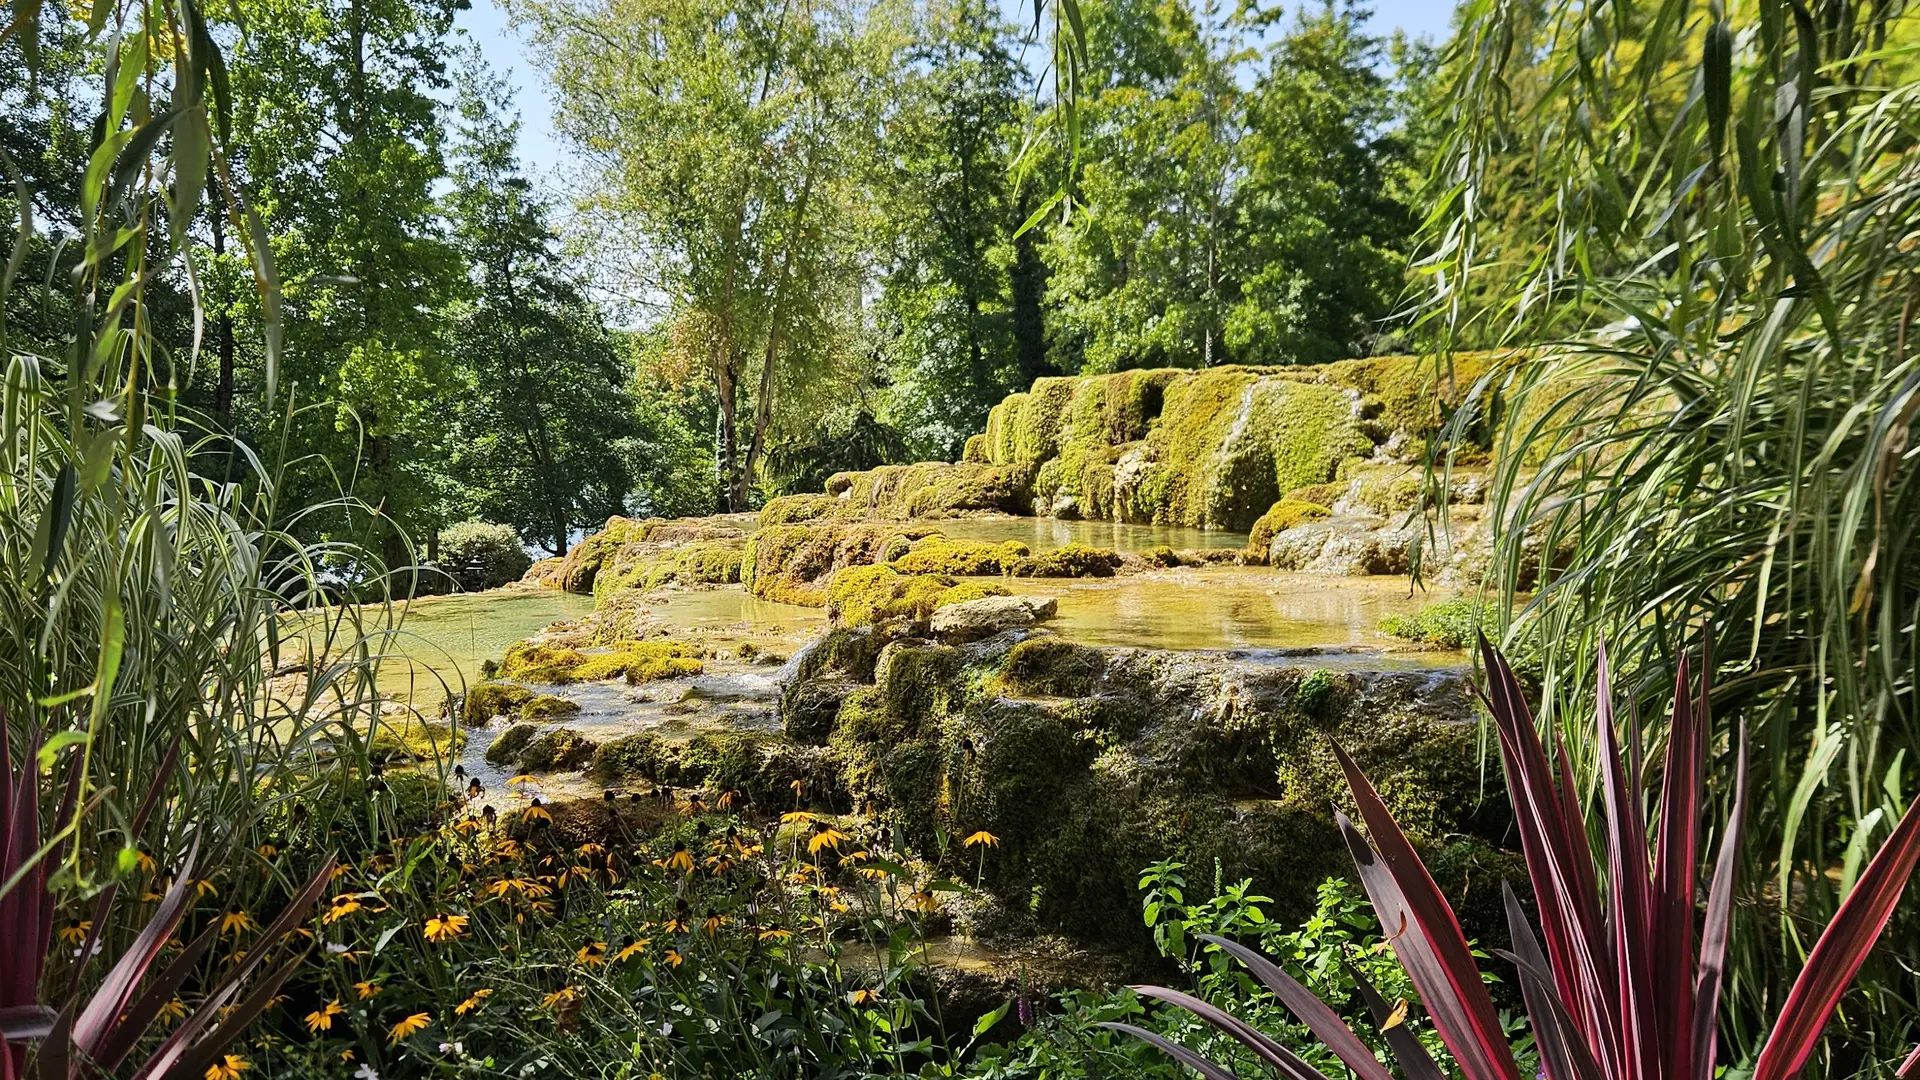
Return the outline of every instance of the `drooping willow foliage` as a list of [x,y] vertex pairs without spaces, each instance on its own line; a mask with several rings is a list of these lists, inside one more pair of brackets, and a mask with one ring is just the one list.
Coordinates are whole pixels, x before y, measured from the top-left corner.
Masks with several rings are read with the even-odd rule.
[[[1913,426],[1920,409],[1914,318],[1920,299],[1920,27],[1899,0],[1469,2],[1446,62],[1447,143],[1434,169],[1430,256],[1421,266],[1429,324],[1452,341],[1515,345],[1514,362],[1485,379],[1458,424],[1492,418],[1499,437],[1488,513],[1505,524],[1490,575],[1510,647],[1536,657],[1546,702],[1578,759],[1589,758],[1593,659],[1599,644],[1651,671],[1671,671],[1676,643],[1713,631],[1719,745],[1745,720],[1755,745],[1755,832],[1730,987],[1730,1033],[1750,1046],[1764,1033],[1745,1027],[1774,1003],[1869,851],[1883,839],[1920,774],[1920,725],[1913,678],[1920,651],[1920,483]],[[1871,967],[1863,1002],[1843,1014],[1848,1039],[1897,1043],[1915,1015],[1913,961],[1887,952]],[[1643,717],[1658,717],[1663,688],[1653,678],[1627,688]],[[1657,769],[1663,729],[1648,728],[1649,764]]]

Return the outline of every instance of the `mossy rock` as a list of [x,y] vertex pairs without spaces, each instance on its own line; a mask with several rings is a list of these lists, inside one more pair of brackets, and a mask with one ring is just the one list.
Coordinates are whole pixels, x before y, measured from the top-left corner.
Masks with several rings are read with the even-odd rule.
[[1122,558],[1113,550],[1074,543],[1021,559],[1012,567],[1011,572],[1016,577],[1110,577],[1122,564]]
[[840,503],[840,499],[824,494],[794,494],[777,497],[768,501],[759,512],[758,523],[763,528],[768,526],[813,521],[832,516]]
[[834,622],[849,625],[873,624],[894,618],[925,619],[939,605],[940,599],[957,585],[952,579],[942,575],[901,573],[888,563],[850,567],[837,571],[828,582],[828,615]]
[[581,711],[581,707],[577,702],[554,695],[540,694],[529,699],[520,706],[519,714],[522,719],[529,721],[539,721],[555,719],[575,714]]
[[621,641],[604,651],[589,652],[526,640],[510,647],[499,669],[502,677],[538,683],[565,684],[623,677],[631,684],[700,674],[704,669],[699,648],[678,641]]
[[514,683],[482,682],[468,689],[462,704],[462,718],[469,726],[483,726],[496,717],[518,715],[521,707],[536,696],[534,691]]
[[559,728],[542,732],[528,742],[520,752],[517,759],[519,768],[526,772],[581,769],[592,760],[597,748],[594,742],[579,732],[569,728]]
[[521,752],[540,732],[534,724],[516,723],[503,730],[488,747],[485,753],[485,761],[501,768],[509,767],[517,761]]
[[1028,638],[1015,644],[1007,654],[1000,676],[1000,684],[1009,693],[1024,696],[1084,697],[1094,693],[1094,685],[1106,666],[1105,656],[1100,650],[1067,642],[1050,636]]
[[826,523],[769,526],[761,530],[747,541],[740,578],[751,594],[767,600],[816,607],[827,607],[826,581],[838,570],[872,564],[905,552],[912,542],[940,534],[929,526]]
[[646,540],[649,533],[658,522],[653,520],[635,520],[616,515],[609,518],[602,529],[586,537],[569,551],[558,577],[566,591],[592,596],[595,580],[603,564],[625,544]]
[[465,732],[457,732],[447,725],[428,722],[412,716],[381,717],[377,724],[368,751],[371,760],[385,762],[408,761],[431,761],[447,758],[458,752],[465,740]]
[[961,581],[940,593],[933,604],[935,610],[953,605],[986,598],[1011,595],[1011,591],[1004,586],[996,583],[977,581]]
[[1031,553],[1026,544],[1015,541],[996,543],[967,540],[954,540],[941,536],[931,536],[914,543],[907,552],[888,561],[899,571],[910,574],[940,574],[960,576],[992,576],[1009,572],[1015,564]]
[[674,749],[654,732],[641,732],[606,741],[595,748],[590,764],[590,772],[603,783],[629,779],[643,779],[660,783],[663,775],[670,770],[669,761],[676,757]]
[[965,443],[961,459],[963,463],[978,464],[991,464],[991,458],[987,438],[983,432],[968,437]]
[[1331,511],[1325,506],[1302,500],[1287,498],[1274,503],[1251,528],[1246,553],[1249,559],[1264,563],[1274,536],[1305,522],[1330,517]]

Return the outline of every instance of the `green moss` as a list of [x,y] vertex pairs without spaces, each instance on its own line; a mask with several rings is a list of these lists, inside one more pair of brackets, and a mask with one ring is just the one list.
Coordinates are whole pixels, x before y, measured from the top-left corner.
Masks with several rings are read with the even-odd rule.
[[516,723],[506,728],[488,747],[485,753],[485,761],[500,767],[508,767],[518,759],[520,753],[538,734],[538,728],[530,724]]
[[1027,696],[1084,697],[1092,694],[1094,684],[1107,665],[1104,655],[1096,649],[1073,644],[1049,637],[1034,637],[1019,642],[1008,652],[1000,676],[1001,685],[1011,693]]
[[380,718],[368,750],[371,758],[377,761],[430,761],[447,757],[457,752],[466,739],[464,733],[455,732],[447,725],[430,723],[413,716],[398,716]]
[[518,756],[518,767],[526,772],[580,769],[593,758],[596,748],[595,744],[585,736],[571,728],[560,728],[543,732],[528,741]]
[[581,706],[576,702],[550,694],[541,694],[531,698],[522,704],[518,712],[522,719],[530,721],[548,720],[579,713]]
[[625,544],[644,541],[658,521],[651,519],[637,521],[617,515],[609,518],[603,529],[588,536],[568,552],[559,575],[562,585],[567,591],[587,595],[593,595],[595,580],[603,564]]
[[1287,498],[1274,503],[1252,526],[1245,554],[1251,560],[1264,564],[1274,536],[1305,522],[1329,517],[1331,511],[1325,506],[1297,499]]
[[956,586],[951,578],[940,575],[901,573],[888,563],[844,568],[834,574],[827,586],[829,618],[839,623],[849,625],[871,624],[898,617],[925,619],[937,607],[943,595]]
[[483,726],[498,716],[517,715],[521,707],[536,696],[534,692],[524,687],[509,683],[483,682],[470,688],[462,704],[462,719],[470,726]]
[[594,581],[593,593],[602,606],[607,603],[607,597],[623,589],[653,590],[670,584],[731,584],[740,581],[744,542],[733,537],[689,540],[668,546],[651,542],[626,544],[603,564]]
[[1012,575],[1024,577],[1109,577],[1118,569],[1122,561],[1118,554],[1109,549],[1095,547],[1074,543],[1019,560],[1011,569]]
[[1326,717],[1342,695],[1343,688],[1338,674],[1325,669],[1317,669],[1307,674],[1295,687],[1295,705],[1305,714],[1315,717]]
[[[1422,446],[1428,437],[1438,432],[1465,391],[1501,360],[1492,352],[1453,353],[1445,362],[1445,371],[1435,358],[1416,356],[1385,356],[1335,362],[1324,367],[1327,379],[1362,392],[1369,417],[1385,435],[1405,434],[1414,445]],[[1487,446],[1487,432],[1483,422],[1468,434],[1473,445]]]
[[1346,482],[1336,482],[1308,485],[1294,489],[1285,493],[1282,501],[1297,501],[1315,504],[1329,508],[1345,495],[1349,486]]
[[673,748],[653,732],[642,732],[617,738],[601,744],[595,749],[590,765],[591,773],[603,783],[635,778],[661,782],[669,767],[668,762],[675,757]]
[[941,592],[934,602],[934,610],[954,604],[990,597],[1011,595],[1010,590],[999,584],[975,581],[963,581]]
[[1388,615],[1378,626],[1382,633],[1402,639],[1453,648],[1466,648],[1472,644],[1482,620],[1480,605],[1470,599],[1460,598],[1428,605],[1412,615]]
[[832,516],[840,500],[825,494],[794,494],[777,497],[767,502],[758,515],[758,522],[761,527],[810,521]]
[[903,573],[916,574],[926,573],[965,576],[990,576],[1007,572],[1022,558],[1030,554],[1030,550],[1025,544],[1014,541],[995,543],[967,540],[951,540],[941,535],[922,539],[906,553],[891,560],[891,565]]
[[750,592],[764,599],[816,607],[828,606],[827,581],[836,570],[880,562],[885,556],[902,554],[913,541],[940,535],[934,528],[916,525],[817,523],[774,526],[762,529],[747,543],[741,577]]
[[984,432],[967,437],[961,458],[963,463],[991,464],[991,459],[988,438]]
[[678,641],[620,641],[604,652],[590,652],[530,642],[520,642],[509,649],[499,669],[503,677],[531,682],[562,684],[622,677],[635,684],[659,679],[699,674],[703,669],[698,648]]
[[1420,470],[1408,467],[1368,468],[1351,470],[1350,496],[1353,502],[1378,516],[1389,517],[1403,513],[1417,504],[1425,486]]

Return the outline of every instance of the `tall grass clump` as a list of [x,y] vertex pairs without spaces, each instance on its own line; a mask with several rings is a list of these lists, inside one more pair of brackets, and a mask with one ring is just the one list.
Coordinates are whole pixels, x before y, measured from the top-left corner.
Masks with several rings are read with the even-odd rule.
[[[1919,30],[1905,3],[1549,3],[1543,5],[1469,4],[1444,66],[1447,141],[1436,164],[1428,322],[1456,340],[1524,345],[1521,359],[1481,380],[1455,425],[1494,420],[1498,464],[1487,511],[1505,524],[1491,573],[1509,643],[1537,653],[1544,719],[1563,733],[1584,776],[1596,775],[1591,706],[1599,642],[1607,641],[1630,698],[1651,717],[1662,688],[1638,673],[1672,668],[1672,623],[1704,619],[1722,644],[1716,675],[1717,746],[1744,720],[1751,729],[1755,795],[1741,879],[1755,884],[1733,914],[1749,931],[1729,959],[1727,1025],[1742,1048],[1752,1048],[1813,940],[1851,890],[1865,852],[1887,837],[1913,787],[1920,746],[1914,687],[1920,595],[1920,488],[1911,452],[1920,391],[1911,330],[1920,299],[1920,157],[1913,140],[1920,127]],[[1914,977],[1879,953],[1867,966],[1859,1006],[1842,1014],[1851,1041],[1898,1040],[1918,1005]]]
[[[305,872],[283,864],[258,824],[296,805],[324,837],[376,812],[375,802],[312,797],[361,772],[378,717],[373,666],[394,625],[387,608],[338,605],[348,584],[329,577],[328,564],[379,568],[350,545],[303,540],[309,508],[278,505],[278,471],[253,450],[196,421],[176,405],[179,377],[197,361],[198,333],[177,341],[155,329],[168,323],[153,284],[167,266],[181,267],[199,303],[192,231],[217,212],[248,242],[268,331],[264,344],[267,409],[293,410],[284,394],[276,405],[279,295],[263,232],[225,158],[230,122],[223,64],[205,13],[191,0],[119,8],[94,5],[87,57],[103,85],[89,162],[79,183],[78,235],[43,234],[22,169],[0,152],[11,198],[0,309],[0,711],[16,755],[5,763],[38,806],[13,820],[58,824],[44,840],[23,825],[0,897],[85,925],[101,956],[125,955],[150,925],[139,890],[168,895],[191,866],[234,913],[296,897]],[[72,1003],[106,974],[84,948],[44,979],[26,934],[9,929],[4,975],[14,996]],[[0,48],[20,48],[34,63],[40,4],[23,0],[0,28]],[[6,317],[33,309],[61,313],[66,331],[30,335]],[[351,520],[351,505],[327,506],[333,520]]]

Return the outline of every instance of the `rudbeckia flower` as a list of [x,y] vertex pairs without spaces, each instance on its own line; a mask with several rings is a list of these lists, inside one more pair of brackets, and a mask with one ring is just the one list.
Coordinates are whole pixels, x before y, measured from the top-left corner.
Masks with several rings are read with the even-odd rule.
[[982,845],[990,847],[997,847],[1000,842],[998,837],[984,830],[980,830],[970,835],[963,840],[963,847],[972,847]]
[[490,988],[476,989],[471,995],[455,1006],[455,1014],[463,1016],[480,1007],[493,992]]
[[431,942],[443,942],[459,936],[464,933],[469,920],[468,916],[456,914],[441,914],[426,921],[424,928],[425,935]]
[[370,980],[355,982],[353,986],[360,1000],[369,1000],[383,991],[381,985]]
[[607,958],[606,954],[607,946],[606,942],[591,942],[576,951],[576,962],[582,966],[589,967],[595,967],[605,963]]
[[816,855],[823,849],[829,848],[837,850],[841,842],[848,840],[848,836],[830,825],[823,823],[817,823],[815,832],[808,842],[809,855]]
[[242,1056],[234,1054],[225,1054],[205,1071],[205,1080],[238,1080],[244,1072],[251,1068],[251,1063]]
[[230,908],[220,921],[220,934],[237,934],[254,928],[254,922],[248,914],[237,908]]
[[390,1044],[396,1044],[402,1040],[426,1028],[431,1021],[431,1014],[427,1012],[420,1012],[409,1016],[394,1025],[390,1030],[389,1039]]
[[336,999],[328,1002],[325,1006],[306,1015],[304,1021],[310,1032],[315,1033],[331,1029],[332,1017],[343,1014],[346,1010]]

